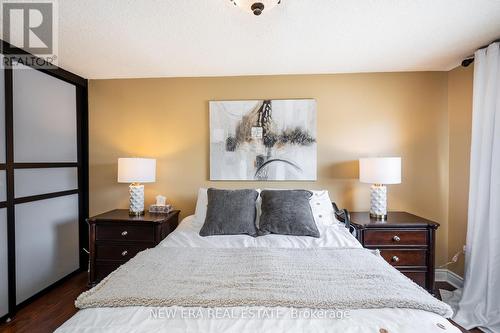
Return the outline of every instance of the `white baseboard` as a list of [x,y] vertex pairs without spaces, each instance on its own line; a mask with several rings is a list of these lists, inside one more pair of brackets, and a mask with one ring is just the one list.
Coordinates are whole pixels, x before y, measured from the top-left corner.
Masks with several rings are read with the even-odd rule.
[[447,282],[448,278],[448,270],[446,269],[435,269],[435,281],[443,281]]
[[441,281],[448,282],[448,283],[456,288],[462,288],[463,286],[463,278],[457,274],[447,269],[435,269],[435,280],[437,281]]

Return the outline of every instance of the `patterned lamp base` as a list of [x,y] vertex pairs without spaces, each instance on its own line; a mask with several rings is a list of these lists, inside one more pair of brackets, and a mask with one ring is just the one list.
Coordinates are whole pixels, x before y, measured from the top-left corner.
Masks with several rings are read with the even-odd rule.
[[383,220],[387,219],[387,187],[384,185],[380,185],[376,184],[371,186],[371,199],[370,216],[377,219]]
[[129,214],[134,216],[143,215],[144,213],[144,185],[134,183],[129,186],[129,192],[130,196],[129,201]]

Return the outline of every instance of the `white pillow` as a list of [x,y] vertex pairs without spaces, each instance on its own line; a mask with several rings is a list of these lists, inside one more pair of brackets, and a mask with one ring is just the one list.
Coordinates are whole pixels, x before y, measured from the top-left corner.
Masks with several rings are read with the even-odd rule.
[[312,190],[313,195],[310,200],[310,204],[315,221],[317,225],[323,224],[324,225],[328,225],[337,224],[336,220],[334,216],[334,211],[328,190]]
[[207,188],[200,188],[198,192],[197,203],[196,202],[195,215],[195,219],[192,223],[198,225],[203,225],[204,222],[206,217],[208,200],[207,192]]

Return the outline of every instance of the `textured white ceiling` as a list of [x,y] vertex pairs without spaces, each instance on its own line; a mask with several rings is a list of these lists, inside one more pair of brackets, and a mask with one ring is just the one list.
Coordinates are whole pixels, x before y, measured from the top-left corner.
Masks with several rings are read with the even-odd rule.
[[61,67],[88,78],[109,78],[294,74],[439,70],[448,70],[458,65],[463,58],[473,53],[476,48],[500,37],[500,0],[285,0],[271,11],[256,17],[232,5],[228,0],[59,0],[59,63]]

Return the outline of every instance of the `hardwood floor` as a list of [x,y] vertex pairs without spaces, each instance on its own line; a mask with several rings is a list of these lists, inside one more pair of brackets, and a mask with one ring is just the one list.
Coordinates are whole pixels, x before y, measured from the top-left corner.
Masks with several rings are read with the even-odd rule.
[[[87,272],[82,272],[72,277],[43,296],[34,301],[20,310],[18,312],[11,322],[0,324],[0,332],[4,333],[25,332],[35,332],[39,333],[52,332],[61,325],[74,314],[78,311],[74,306],[74,301],[79,294],[87,289]],[[453,290],[453,287],[445,282],[436,282],[436,288],[439,289]],[[456,325],[463,333],[482,333],[477,329],[467,331]]]
[[79,294],[87,289],[87,272],[81,272],[67,280],[47,293],[21,309],[18,312],[10,322],[0,324],[0,332],[4,333],[19,332],[39,333],[52,332],[74,314],[78,311],[73,304]]

